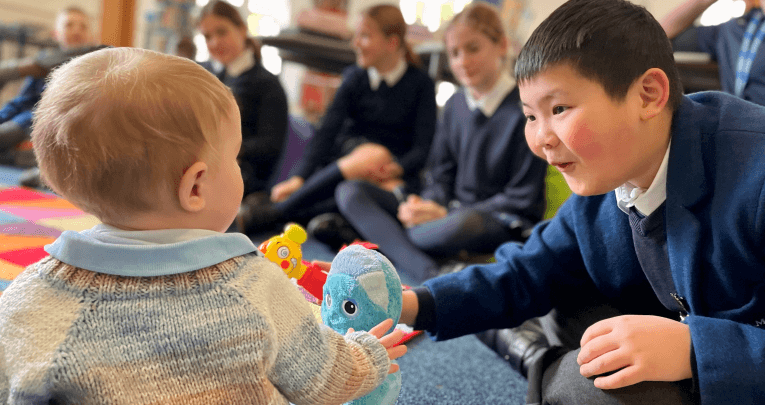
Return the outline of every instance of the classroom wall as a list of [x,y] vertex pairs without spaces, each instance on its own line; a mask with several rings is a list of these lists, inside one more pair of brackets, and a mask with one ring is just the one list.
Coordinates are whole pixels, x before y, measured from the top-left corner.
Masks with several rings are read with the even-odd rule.
[[[75,5],[81,7],[93,17],[94,37],[99,38],[102,0],[36,0],[32,2],[25,0],[0,0],[0,23],[8,24],[18,23],[39,25],[47,28],[43,32],[52,30],[54,18],[58,9],[68,5]],[[528,21],[519,33],[520,37],[526,39],[534,28],[556,8],[565,2],[565,0],[526,0],[528,16]],[[146,27],[146,14],[152,10],[158,0],[136,0],[134,46],[143,46]],[[659,19],[684,0],[632,0],[637,4],[643,5]],[[399,0],[349,0],[349,25],[353,28],[361,10],[376,4],[385,3],[399,5]],[[290,14],[293,22],[300,11],[313,6],[313,0],[292,0],[290,6]],[[19,86],[19,82],[6,85],[0,92],[0,103],[5,102],[14,95]],[[285,66],[282,74],[293,78],[302,77],[303,69],[299,66]],[[0,50],[4,58],[15,55],[13,44],[5,43]],[[287,87],[295,87],[299,81],[282,78]],[[291,89],[293,93],[298,92],[296,88]]]

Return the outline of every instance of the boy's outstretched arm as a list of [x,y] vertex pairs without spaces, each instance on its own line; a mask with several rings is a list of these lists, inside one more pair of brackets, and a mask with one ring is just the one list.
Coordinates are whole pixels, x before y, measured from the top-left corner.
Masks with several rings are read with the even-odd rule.
[[419,303],[415,292],[411,290],[405,290],[402,294],[402,310],[399,322],[407,325],[413,326],[417,316],[419,309]]
[[668,13],[660,22],[668,37],[672,39],[690,27],[693,22],[710,6],[718,0],[687,0]]
[[657,316],[637,315],[625,315],[603,320],[592,325],[585,332],[581,340],[581,349],[576,361],[580,366],[580,372],[585,378],[619,370],[607,376],[598,377],[593,381],[596,387],[602,389],[615,389],[646,381],[665,381],[669,382],[692,378],[691,359],[691,336],[689,326],[678,321]]

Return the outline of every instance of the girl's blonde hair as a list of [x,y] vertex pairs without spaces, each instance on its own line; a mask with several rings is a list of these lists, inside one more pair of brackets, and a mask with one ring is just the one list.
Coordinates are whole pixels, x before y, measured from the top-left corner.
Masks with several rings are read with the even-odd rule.
[[218,79],[199,65],[187,59],[136,48],[108,48],[78,57],[53,72],[37,108],[31,137],[43,180],[54,190],[82,209],[106,221],[123,220],[125,215],[155,209],[170,192],[177,193],[178,182],[184,171],[204,154],[215,161],[219,155],[217,148],[221,144],[220,124],[236,107],[232,94]]
[[455,25],[459,23],[471,28],[487,36],[493,43],[500,43],[505,36],[505,29],[496,7],[481,1],[477,1],[468,5],[450,21],[445,30],[446,33]]
[[383,4],[370,7],[362,12],[362,15],[367,17],[375,21],[383,33],[386,37],[395,36],[399,39],[400,47],[404,48],[406,61],[410,64],[415,66],[420,67],[421,63],[419,56],[413,50],[406,40],[407,25],[399,8],[388,4]]

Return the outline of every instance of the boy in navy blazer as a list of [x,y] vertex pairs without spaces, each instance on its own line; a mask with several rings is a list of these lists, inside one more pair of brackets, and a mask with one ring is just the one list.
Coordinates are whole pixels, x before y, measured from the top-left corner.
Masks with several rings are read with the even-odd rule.
[[515,68],[526,120],[526,138],[532,150],[560,170],[574,194],[551,221],[538,225],[525,245],[507,243],[496,251],[496,263],[475,266],[427,281],[423,286],[405,293],[401,321],[427,331],[437,341],[491,329],[514,327],[531,318],[542,316],[545,335],[552,345],[529,366],[529,403],[754,404],[765,389],[765,117],[765,108],[715,91],[683,96],[670,43],[658,22],[643,8],[622,0],[570,0],[551,14],[535,31],[522,50]]

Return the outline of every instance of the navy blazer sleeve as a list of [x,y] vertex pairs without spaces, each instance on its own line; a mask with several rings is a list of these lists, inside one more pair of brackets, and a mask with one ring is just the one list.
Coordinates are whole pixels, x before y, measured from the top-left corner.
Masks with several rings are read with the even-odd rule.
[[576,291],[581,292],[593,287],[585,268],[572,222],[572,203],[570,199],[561,208],[558,214],[550,221],[537,226],[526,244],[506,243],[495,251],[496,263],[468,267],[459,272],[449,274],[426,281],[424,285],[432,293],[435,303],[435,323],[427,330],[435,340],[445,340],[489,329],[514,327],[531,317],[544,315],[557,303],[562,302]]

